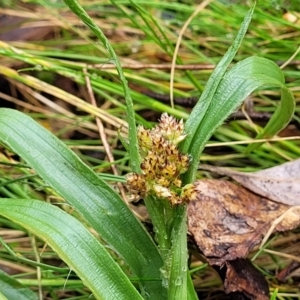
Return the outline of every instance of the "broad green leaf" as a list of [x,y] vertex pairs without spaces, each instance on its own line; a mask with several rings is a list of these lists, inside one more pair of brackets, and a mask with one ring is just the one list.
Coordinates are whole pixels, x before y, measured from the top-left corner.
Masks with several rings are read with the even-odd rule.
[[[282,104],[277,108],[276,119],[272,118],[263,133],[264,135],[269,134],[274,134],[284,127],[292,117],[295,105],[292,93],[285,87],[283,74],[279,67],[272,61],[258,57],[250,57],[238,63],[227,72],[223,77],[214,95],[214,99],[210,104],[194,137],[193,142],[189,148],[188,152],[193,158],[198,159],[208,140],[216,129],[220,126],[229,115],[238,108],[247,96],[257,89],[265,87],[276,87],[281,89],[282,93]],[[198,165],[191,166],[196,170]]]
[[[229,66],[240,46],[246,33],[254,11],[255,3],[246,15],[238,33],[233,43],[216,67],[211,75],[201,96],[197,104],[193,109],[185,124],[185,130],[188,134],[187,137],[182,144],[181,150],[185,153],[192,154],[193,162],[192,160],[191,166],[188,171],[184,176],[184,183],[190,183],[194,180],[196,171],[198,167],[198,160],[206,142],[209,137],[208,137],[201,143],[199,135],[203,125],[203,119],[208,113],[209,107],[212,101],[217,101],[214,98],[215,94],[222,79]],[[196,151],[192,145],[195,141],[202,146]],[[224,112],[219,111],[220,116],[222,116]],[[224,114],[224,119],[228,116]],[[190,152],[194,150],[193,153]]]
[[0,271],[0,299],[8,299],[29,300],[38,300],[38,298],[36,294],[28,288],[19,283],[18,281],[1,270]]
[[136,276],[140,278],[148,278],[153,281],[141,281],[142,288],[151,299],[163,299],[166,292],[161,283],[159,270],[162,265],[162,259],[152,239],[142,225],[135,217],[119,195],[114,191],[57,138],[37,123],[33,119],[18,111],[2,108],[0,112],[0,141],[8,146],[25,160],[40,176],[46,183],[52,187],[71,205],[84,216],[87,221],[111,247],[115,251],[119,254],[132,269]]
[[[96,299],[124,299],[125,294],[127,299],[143,299],[116,262],[112,258],[104,247],[79,221],[62,210],[50,204],[36,200],[20,199],[0,199],[0,214],[25,228],[48,243],[57,253],[82,280],[85,285],[91,290]],[[10,297],[7,299],[23,299],[16,297]],[[22,298],[26,300],[31,298]]]

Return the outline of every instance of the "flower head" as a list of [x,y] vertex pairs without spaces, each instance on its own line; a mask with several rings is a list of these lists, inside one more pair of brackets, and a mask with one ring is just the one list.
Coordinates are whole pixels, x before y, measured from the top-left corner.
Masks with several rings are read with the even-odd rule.
[[138,194],[142,197],[152,193],[160,198],[168,199],[172,205],[178,204],[186,202],[187,197],[181,197],[181,190],[182,183],[179,176],[188,170],[190,159],[188,155],[179,152],[178,145],[187,136],[184,132],[184,127],[183,120],[179,121],[165,113],[161,117],[159,124],[154,128],[149,130],[144,128],[143,126],[139,126],[137,130],[139,146],[142,158],[141,168],[142,174],[138,174],[132,173],[127,175],[127,182],[132,192]]

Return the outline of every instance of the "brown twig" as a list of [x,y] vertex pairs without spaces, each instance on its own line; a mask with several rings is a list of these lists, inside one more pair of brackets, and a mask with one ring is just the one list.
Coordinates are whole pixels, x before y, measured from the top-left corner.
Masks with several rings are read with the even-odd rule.
[[[169,70],[172,68],[172,64],[151,64],[131,63],[123,63],[122,66],[123,69],[131,69],[135,70],[148,69],[152,69]],[[215,67],[215,65],[209,64],[194,64],[192,65],[177,65],[176,64],[175,69],[180,70],[213,70]],[[92,65],[93,68],[104,69],[115,69],[115,65],[113,64],[108,64],[104,63],[102,64],[98,64]]]
[[[109,161],[111,164],[111,168],[114,174],[114,175],[119,176],[118,171],[115,165],[114,164],[114,158],[111,152],[110,148],[104,128],[103,124],[100,118],[96,117],[96,121],[99,133],[101,139],[107,156]],[[91,104],[97,107],[97,105],[91,85],[90,79],[89,77],[86,69],[84,69],[85,78],[87,89]],[[128,204],[128,203],[124,189],[121,183],[118,182],[117,185],[122,197],[124,201]]]
[[179,33],[179,35],[176,44],[172,60],[172,66],[170,74],[170,102],[172,109],[174,106],[173,96],[174,80],[175,68],[178,54],[180,45],[183,37],[184,33],[191,22],[201,10],[202,10],[213,0],[204,0],[203,2],[199,4],[191,15],[184,24]]

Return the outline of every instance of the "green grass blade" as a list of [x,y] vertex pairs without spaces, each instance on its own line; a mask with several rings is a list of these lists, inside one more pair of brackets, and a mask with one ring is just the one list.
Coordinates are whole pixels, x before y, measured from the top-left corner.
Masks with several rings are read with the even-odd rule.
[[[39,263],[33,260],[28,259],[24,257],[22,257],[17,254],[6,244],[4,240],[0,237],[0,243],[1,245],[11,257],[13,260],[35,267],[39,267],[43,269],[51,270],[56,271],[61,273],[64,272],[68,272],[66,268],[62,268],[48,265],[48,264]],[[31,199],[28,197],[24,199]]]
[[277,299],[278,289],[279,288],[275,288],[275,289],[272,293],[270,300],[276,300]]
[[[100,235],[125,261],[132,269],[137,277],[159,279],[162,260],[157,248],[148,233],[122,200],[119,195],[115,192],[104,182],[70,150],[58,139],[37,123],[33,119],[18,111],[7,109],[0,109],[0,141],[8,146],[25,160],[40,176],[48,185],[52,187],[73,206],[76,210],[82,214],[89,223]],[[161,281],[142,281],[146,291],[152,299],[161,298],[165,291],[162,287]]]
[[197,300],[199,299],[194,286],[191,276],[190,272],[188,272],[187,275],[187,285],[188,299],[191,300]]
[[[0,199],[0,214],[25,228],[47,242],[81,279],[86,286],[90,289],[96,299],[123,299],[125,294],[128,299],[143,299],[116,262],[114,261],[105,248],[78,220],[56,207],[50,204],[36,200],[20,199]],[[18,297],[9,297],[9,299],[23,299]]]
[[[266,130],[263,131],[263,134],[271,134],[283,128],[292,117],[294,109],[294,98],[284,85],[284,78],[281,70],[275,63],[267,59],[256,57],[250,57],[238,63],[226,73],[220,83],[217,91],[214,96],[214,99],[207,110],[206,114],[203,118],[199,128],[191,146],[188,150],[192,157],[198,159],[208,140],[216,129],[220,126],[229,115],[239,107],[246,97],[250,95],[256,89],[264,87],[277,87],[282,89],[282,100],[284,101],[278,108],[278,113],[276,113],[276,119],[272,118]],[[190,176],[196,172],[198,165],[198,160],[196,164],[192,164],[191,169],[194,171],[189,173]],[[279,112],[280,109],[284,110],[284,113]]]
[[[296,103],[293,95],[291,91],[282,85],[281,88],[281,96],[280,103],[276,109],[274,113],[267,124],[263,129],[256,137],[256,139],[267,138],[271,137],[276,134],[281,130],[288,124],[292,117],[294,113]],[[260,144],[256,143],[250,145],[245,151],[250,152],[258,148]]]
[[3,293],[0,292],[0,300],[8,300],[3,294]]
[[1,270],[0,271],[0,299],[8,299],[29,300],[38,300],[38,298],[36,294],[28,288],[22,285],[15,279],[10,276]]
[[135,114],[132,100],[126,78],[122,69],[119,59],[109,41],[106,37],[102,31],[93,20],[86,12],[80,4],[75,0],[63,0],[69,7],[89,28],[103,44],[107,50],[107,51],[110,56],[111,60],[115,65],[119,75],[121,83],[123,87],[126,104],[127,120],[129,128],[129,151],[131,167],[133,172],[140,173],[140,163],[136,130]]
[[[169,40],[166,36],[164,30],[160,27],[158,23],[150,12],[134,1],[130,0],[129,0],[130,4],[136,9],[136,12],[141,18],[144,22],[146,27],[148,30],[147,31],[152,33],[151,38],[157,44],[167,53],[172,56],[173,48]],[[115,4],[115,0],[111,2]],[[139,27],[139,23],[136,23],[138,26]],[[134,17],[130,19],[133,20],[135,16]]]
[[[215,94],[219,84],[223,77],[240,46],[246,33],[252,17],[254,11],[255,5],[253,5],[246,16],[234,41],[232,45],[228,50],[216,67],[211,75],[201,96],[197,104],[194,108],[190,115],[185,124],[185,129],[188,135],[182,145],[182,151],[185,153],[189,153],[191,145],[193,145],[194,139],[197,138],[197,132],[201,126],[202,120],[207,113],[210,104],[213,100]],[[186,178],[190,178],[185,182],[191,182],[194,176],[194,172],[192,167]],[[198,158],[198,157],[194,157],[194,163]]]

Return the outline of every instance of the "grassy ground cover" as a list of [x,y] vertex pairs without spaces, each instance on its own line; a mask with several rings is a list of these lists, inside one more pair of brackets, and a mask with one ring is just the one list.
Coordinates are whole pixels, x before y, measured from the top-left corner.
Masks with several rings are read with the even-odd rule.
[[[60,1],[41,1],[22,2],[4,2],[0,10],[2,23],[0,37],[1,73],[0,106],[15,108],[28,114],[52,132],[98,173],[101,178],[117,189],[121,185],[120,194],[128,200],[128,193],[124,185],[124,175],[131,171],[126,152],[119,137],[126,138],[128,131],[126,119],[126,99],[116,68],[116,59],[85,25]],[[128,81],[138,123],[150,128],[164,111],[178,118],[187,119],[195,99],[199,98],[212,71],[230,46],[250,6],[236,1],[213,1],[195,16],[184,33],[178,53],[174,77],[171,71],[176,42],[181,28],[198,6],[192,1],[93,1],[86,0],[80,2],[104,33],[118,56],[125,76]],[[278,105],[280,96],[278,91],[272,88],[254,92],[245,103],[242,110],[231,116],[217,131],[207,145],[201,157],[201,162],[222,166],[234,167],[244,171],[257,170],[274,166],[299,157],[299,117],[300,85],[299,60],[300,11],[296,4],[291,1],[267,1],[257,4],[249,29],[233,63],[253,55],[264,57],[276,62],[282,69],[288,86],[294,93],[296,104],[295,114],[290,124],[272,141],[267,141],[258,149],[247,154],[246,149],[259,129],[264,126]],[[72,271],[66,271],[64,263],[49,246],[14,223],[0,217],[1,230],[0,265],[2,269],[37,293],[41,299],[90,299],[90,292]],[[276,293],[278,299],[300,299],[299,284],[299,249],[300,231],[296,229],[288,233],[273,235],[263,251],[254,251],[249,255],[255,265],[265,276],[269,282],[271,293]],[[13,198],[34,198],[60,205],[70,214],[81,220],[81,216],[72,210],[59,195],[29,169],[11,152],[1,148],[1,173],[0,192],[2,197]],[[200,299],[225,299],[221,281],[213,269],[209,267],[194,246],[190,242],[191,272],[196,290]],[[152,228],[142,203],[130,203],[131,207],[153,234]],[[279,281],[277,275],[293,261],[294,271],[285,282]],[[116,260],[126,273],[130,272],[116,255]],[[197,177],[210,177],[210,173],[198,171]],[[107,154],[108,144],[112,152]],[[170,79],[173,87],[170,94]],[[101,123],[95,121],[95,117],[100,119]]]

